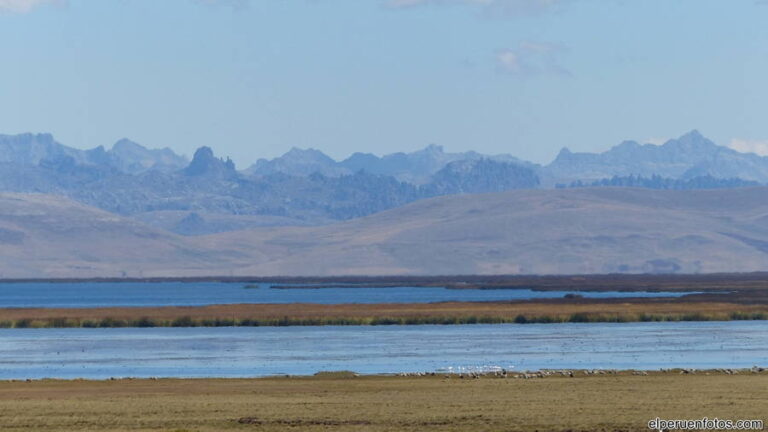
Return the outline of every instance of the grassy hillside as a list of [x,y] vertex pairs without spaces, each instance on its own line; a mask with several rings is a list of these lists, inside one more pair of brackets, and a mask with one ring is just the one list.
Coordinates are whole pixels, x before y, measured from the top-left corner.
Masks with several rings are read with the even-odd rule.
[[197,245],[180,236],[146,226],[140,223],[57,196],[32,194],[0,194],[0,278],[24,277],[109,276],[137,276],[157,274],[189,274],[210,273],[219,265],[226,268],[231,261],[231,253]]
[[218,247],[257,248],[271,258],[237,271],[243,274],[306,275],[384,274],[553,274],[679,272],[742,272],[768,270],[768,188],[707,191],[670,191],[600,188],[573,190],[529,190],[435,198],[351,221],[322,227],[265,229],[219,235],[207,239]]
[[675,191],[599,188],[570,190],[527,190],[434,198],[362,218],[326,226],[262,228],[190,238],[182,237],[61,198],[43,195],[2,194],[0,198],[0,277],[34,277],[252,275],[258,276],[341,275],[531,274],[748,272],[768,269],[768,187],[703,191]]

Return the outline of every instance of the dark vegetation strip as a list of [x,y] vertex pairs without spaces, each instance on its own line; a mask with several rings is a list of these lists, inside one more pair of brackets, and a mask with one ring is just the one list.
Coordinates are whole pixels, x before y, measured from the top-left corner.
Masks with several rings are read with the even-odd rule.
[[453,316],[397,317],[360,317],[338,318],[329,317],[315,318],[257,318],[253,319],[225,318],[195,318],[184,316],[173,319],[162,319],[145,317],[134,319],[107,318],[99,319],[60,318],[4,320],[0,322],[0,328],[109,328],[132,327],[142,328],[155,327],[208,327],[311,326],[335,325],[339,326],[358,325],[423,325],[490,324],[603,323],[652,322],[758,320],[768,320],[768,312],[731,312],[729,313],[651,313],[632,314],[578,313],[558,315],[530,315],[520,314],[514,317],[492,316],[473,316],[457,317]]
[[768,285],[768,272],[748,273],[684,274],[610,274],[545,276],[527,275],[449,275],[427,276],[353,276],[303,277],[231,277],[225,276],[191,277],[106,278],[50,278],[28,279],[0,279],[0,283],[27,283],[40,282],[63,283],[116,282],[142,282],[146,283],[187,282],[266,283],[280,285],[301,284],[319,287],[344,285],[377,287],[398,286],[441,286],[458,289],[490,289],[499,288],[510,289],[521,288],[539,290],[598,291],[696,291],[713,290],[720,291],[765,289]]

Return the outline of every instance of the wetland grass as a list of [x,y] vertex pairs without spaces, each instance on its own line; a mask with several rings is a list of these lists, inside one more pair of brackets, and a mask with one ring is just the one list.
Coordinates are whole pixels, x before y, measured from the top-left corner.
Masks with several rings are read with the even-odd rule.
[[0,321],[0,328],[111,328],[134,327],[142,328],[157,327],[239,327],[324,326],[345,326],[430,325],[487,324],[541,324],[564,323],[601,323],[709,321],[768,320],[768,312],[736,312],[683,313],[591,313],[581,312],[569,314],[528,314],[506,315],[427,316],[339,317],[328,316],[320,317],[261,317],[203,318],[186,315],[170,318],[161,318],[144,316],[137,318],[120,318],[106,317],[99,319],[88,319],[59,317],[47,318],[27,318]]
[[97,328],[134,327],[211,327],[236,326],[410,325],[431,324],[437,325],[470,324],[589,323],[687,321],[768,320],[768,296],[765,292],[752,290],[748,292],[733,292],[726,294],[690,296],[675,298],[570,298],[510,301],[470,302],[339,304],[292,303],[288,304],[233,304],[198,306],[74,308],[0,308],[0,328],[61,328],[74,327]]

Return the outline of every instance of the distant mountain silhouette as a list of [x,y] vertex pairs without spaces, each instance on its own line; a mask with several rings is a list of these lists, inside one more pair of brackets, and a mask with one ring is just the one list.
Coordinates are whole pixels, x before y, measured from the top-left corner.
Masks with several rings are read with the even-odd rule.
[[449,153],[435,144],[413,153],[397,153],[381,156],[357,152],[340,163],[315,149],[293,149],[278,158],[260,161],[244,171],[237,171],[233,160],[217,157],[211,147],[200,147],[190,162],[168,149],[152,150],[126,139],[120,140],[109,151],[100,146],[89,150],[79,150],[59,144],[50,134],[0,135],[0,192],[41,193],[65,196],[85,204],[187,235],[198,235],[260,226],[325,224],[369,215],[420,200],[445,195],[486,193],[520,189],[552,188],[559,184],[566,186],[601,186],[667,189],[699,189],[747,187],[768,181],[768,158],[738,152],[715,144],[694,131],[659,146],[627,141],[603,153],[572,153],[565,148],[551,164],[542,167],[507,155],[483,155],[477,152]]
[[137,174],[152,169],[168,172],[177,170],[183,168],[188,164],[188,160],[184,157],[178,155],[169,148],[157,149],[149,149],[128,139],[122,139],[115,143],[109,153],[112,155],[112,164],[122,171],[128,173]]
[[596,180],[618,176],[640,175],[648,177],[654,175],[672,178],[691,178],[709,175],[718,178],[736,178],[764,183],[768,182],[768,158],[746,153],[741,153],[729,148],[717,145],[703,136],[698,131],[694,130],[678,138],[670,140],[660,146],[649,144],[642,145],[634,141],[626,141],[603,153],[574,153],[564,148],[553,162],[542,169],[542,175],[557,182],[567,183],[577,180]]
[[483,155],[473,151],[462,153],[446,153],[442,146],[430,145],[423,149],[409,153],[393,153],[381,157],[368,153],[355,153],[343,161],[338,162],[318,150],[312,149],[303,150],[295,148],[280,157],[270,160],[262,159],[247,169],[246,173],[257,175],[266,175],[278,172],[296,176],[303,176],[318,173],[328,176],[338,176],[351,174],[360,171],[378,175],[392,176],[398,180],[418,185],[428,183],[433,175],[450,163],[455,161],[488,159],[496,161],[517,164],[533,169],[536,165],[508,155]]
[[[452,162],[435,173],[425,184],[417,185],[365,170],[350,171],[318,151],[293,149],[281,158],[257,164],[259,169],[239,173],[231,160],[217,157],[209,146],[199,148],[187,166],[173,170],[180,158],[168,150],[149,150],[128,140],[121,140],[109,152],[100,147],[85,152],[60,145],[49,135],[25,135],[5,138],[7,163],[0,162],[0,191],[10,192],[58,194],[118,214],[131,217],[184,235],[197,235],[256,226],[321,224],[364,216],[426,198],[448,194],[486,192],[538,186],[538,178],[533,169],[504,162],[477,159]],[[417,153],[412,159],[435,168],[443,150],[433,146],[430,151]]]
[[196,151],[192,160],[188,166],[181,171],[186,176],[215,178],[220,179],[237,179],[237,174],[234,162],[228,158],[226,160],[215,157],[212,149],[204,146],[200,148]]
[[307,176],[311,174],[318,173],[327,176],[335,176],[351,174],[355,171],[347,169],[319,150],[311,149],[303,149],[293,148],[288,152],[281,156],[272,160],[260,159],[253,165],[245,170],[245,173],[249,174],[262,176],[279,173],[297,176]]
[[66,146],[58,142],[49,134],[35,134],[27,133],[16,135],[0,135],[0,163],[10,163],[22,166],[34,166],[60,164],[65,161],[73,166],[88,166],[111,169],[126,173],[136,174],[152,169],[164,171],[174,171],[182,168],[188,164],[186,159],[167,148],[159,150],[151,150],[129,140],[123,139],[119,141],[108,151],[101,146],[88,150],[81,150]]

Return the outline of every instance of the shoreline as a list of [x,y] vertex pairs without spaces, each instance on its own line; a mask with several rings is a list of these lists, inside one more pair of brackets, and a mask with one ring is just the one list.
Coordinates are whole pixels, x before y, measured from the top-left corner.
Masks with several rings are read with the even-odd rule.
[[410,286],[419,287],[431,287],[440,286],[453,289],[530,289],[536,291],[562,290],[574,291],[730,291],[765,290],[768,286],[768,272],[743,273],[675,274],[598,274],[576,275],[443,275],[421,276],[365,276],[361,275],[339,276],[231,276],[179,277],[167,276],[149,277],[39,278],[0,278],[0,284],[9,283],[153,283],[176,282],[186,283],[205,282],[238,283],[271,283],[277,285],[303,284],[320,288],[340,284],[349,288],[362,287]]
[[50,383],[70,383],[89,382],[93,383],[121,381],[127,382],[136,381],[255,381],[278,380],[312,380],[335,379],[408,379],[412,378],[437,379],[525,379],[566,378],[633,377],[691,375],[714,376],[723,375],[768,376],[768,366],[755,366],[749,367],[714,368],[704,369],[676,367],[656,369],[590,369],[568,368],[521,370],[498,367],[483,370],[447,371],[402,372],[388,373],[372,373],[368,374],[345,370],[339,371],[321,371],[307,375],[280,374],[242,377],[167,377],[159,376],[145,377],[121,376],[106,378],[55,378],[57,377],[0,379],[0,384],[45,382]]
[[0,328],[81,328],[142,327],[199,327],[361,325],[476,324],[583,323],[686,321],[768,320],[768,299],[765,294],[756,296],[742,293],[701,294],[675,298],[548,299],[511,301],[473,302],[342,304],[322,304],[302,303],[280,304],[237,304],[197,306],[81,308],[0,308]]

